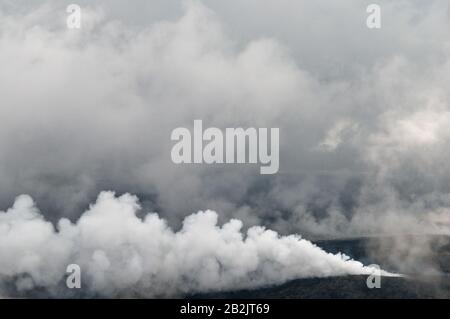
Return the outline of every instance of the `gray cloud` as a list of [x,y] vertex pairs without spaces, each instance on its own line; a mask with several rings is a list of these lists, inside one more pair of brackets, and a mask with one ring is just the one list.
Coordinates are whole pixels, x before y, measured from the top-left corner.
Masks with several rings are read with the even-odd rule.
[[112,192],[102,192],[95,203],[80,217],[76,224],[72,224],[66,219],[59,220],[56,232],[52,224],[44,220],[30,197],[25,195],[18,197],[11,208],[0,214],[0,281],[13,281],[16,293],[23,293],[40,287],[57,296],[59,284],[64,280],[66,267],[74,263],[80,266],[83,282],[82,287],[85,295],[104,296],[139,296],[154,297],[181,296],[190,293],[258,287],[304,277],[319,277],[348,274],[371,274],[375,270],[340,254],[329,254],[310,242],[297,236],[280,237],[277,233],[260,227],[251,227],[245,235],[241,232],[242,222],[234,219],[221,226],[217,226],[217,214],[212,211],[199,212],[186,218],[179,232],[173,232],[157,214],[147,214],[143,220],[136,217],[139,204],[136,197],[126,194],[116,198]]
[[[218,212],[219,224],[234,217],[243,220],[245,226],[264,225],[283,233],[299,232],[310,238],[318,238],[407,233],[448,233],[450,179],[448,159],[450,118],[449,114],[450,32],[448,2],[435,0],[425,3],[417,1],[382,1],[382,29],[370,30],[365,27],[365,4],[357,0],[338,4],[331,1],[267,1],[263,7],[259,1],[234,2],[208,1],[181,4],[177,1],[141,1],[134,8],[117,1],[79,2],[83,9],[83,26],[81,30],[66,30],[65,25],[65,4],[60,2],[4,1],[0,6],[0,95],[2,99],[0,109],[0,205],[6,210],[18,194],[31,194],[50,221],[57,222],[62,216],[76,221],[100,192],[106,189],[137,194],[146,210],[157,211],[175,229],[180,228],[184,217],[200,210],[211,209]],[[280,127],[280,174],[263,178],[256,166],[175,166],[170,160],[170,130],[180,126],[191,127],[194,119],[203,119],[204,125],[220,127]]]

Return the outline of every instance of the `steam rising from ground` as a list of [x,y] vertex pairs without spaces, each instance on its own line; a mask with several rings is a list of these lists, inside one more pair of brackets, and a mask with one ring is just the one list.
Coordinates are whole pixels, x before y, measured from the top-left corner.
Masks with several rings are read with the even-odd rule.
[[[263,8],[257,0],[207,1],[213,10],[196,1],[156,18],[154,12],[166,12],[168,0],[152,2],[150,10],[131,10],[123,1],[81,1],[83,22],[80,31],[65,28],[66,10],[60,1],[49,1],[41,7],[19,0],[0,2],[0,206],[4,210],[18,194],[30,194],[39,203],[43,216],[29,214],[36,209],[23,197],[15,205],[25,205],[24,223],[3,224],[2,233],[11,236],[0,252],[13,254],[0,259],[2,273],[34,272],[33,281],[51,286],[61,277],[61,268],[49,269],[48,257],[58,266],[76,257],[93,275],[96,292],[110,280],[118,282],[104,289],[114,289],[130,280],[118,274],[121,267],[136,268],[135,274],[145,271],[143,256],[118,239],[130,233],[115,229],[120,236],[108,236],[108,219],[99,213],[79,214],[103,189],[138,194],[146,211],[158,211],[171,227],[177,229],[190,212],[208,209],[216,210],[219,225],[237,217],[245,226],[264,225],[283,234],[300,233],[308,238],[320,238],[391,234],[449,234],[450,218],[450,90],[450,13],[448,0],[420,1],[381,1],[383,28],[371,31],[365,26],[366,3],[359,1],[307,1],[267,0]],[[170,132],[177,127],[190,127],[196,118],[209,127],[280,127],[280,173],[269,178],[260,176],[256,166],[175,166],[170,159]],[[428,250],[429,243],[393,242],[408,258],[399,258],[399,263],[407,268]],[[214,233],[212,212],[190,216],[184,223],[194,220],[219,237],[230,233],[239,238],[235,221]],[[327,267],[296,268],[279,256],[275,260],[285,266],[286,275],[327,274]],[[95,230],[78,231],[95,220],[98,225],[99,246],[110,247],[109,254],[86,252]],[[310,244],[289,237],[273,241],[294,251]],[[177,276],[176,270],[163,269],[145,282],[166,283],[168,274]],[[163,226],[160,219],[150,216],[147,223],[129,217],[139,228]],[[213,288],[213,280],[187,281],[185,287]],[[335,260],[336,273],[353,264],[328,255],[321,260]],[[126,252],[129,262],[119,267],[107,261]],[[64,218],[57,234],[43,218],[55,223],[65,216],[78,226],[73,226]],[[160,236],[177,240],[190,232],[173,233],[167,228]],[[222,287],[253,283],[224,277]],[[19,256],[8,246],[26,249],[28,244],[41,243]],[[128,20],[111,17],[111,11],[131,14]],[[274,280],[273,269],[267,270],[265,281]],[[133,200],[126,196],[121,200],[133,207]],[[201,267],[219,267],[212,260]],[[258,237],[261,241],[273,233],[267,232]],[[19,286],[27,286],[31,282],[24,278]],[[103,280],[100,273],[111,265]],[[7,230],[15,225],[21,226],[12,232]],[[238,264],[232,268],[244,272]],[[314,254],[325,254],[311,248]]]
[[127,194],[117,197],[111,192],[102,192],[96,200],[74,225],[66,219],[59,220],[56,230],[39,212],[31,198],[26,195],[19,196],[12,207],[5,212],[0,212],[0,282],[12,281],[19,292],[41,288],[55,293],[64,278],[67,265],[74,263],[82,267],[83,293],[101,296],[134,295],[152,297],[182,295],[188,293],[258,287],[283,282],[293,278],[319,277],[352,274],[370,274],[375,270],[340,254],[330,254],[296,235],[280,237],[276,232],[255,226],[242,233],[242,222],[234,219],[219,227],[216,212],[211,211],[199,212],[186,217],[180,230],[175,232],[156,214],[147,214],[141,219],[136,216],[140,207],[137,197]]

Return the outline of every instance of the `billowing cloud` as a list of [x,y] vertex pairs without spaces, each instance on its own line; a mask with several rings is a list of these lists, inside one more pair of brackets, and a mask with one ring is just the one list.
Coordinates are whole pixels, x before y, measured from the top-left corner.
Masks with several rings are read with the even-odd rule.
[[[370,30],[365,25],[365,4],[359,1],[269,1],[263,6],[253,1],[230,1],[186,2],[184,6],[175,1],[152,1],[153,8],[132,11],[120,1],[81,2],[83,20],[80,31],[65,28],[66,11],[61,2],[51,1],[42,6],[28,1],[5,2],[0,5],[0,190],[0,206],[5,210],[18,194],[28,194],[34,198],[48,221],[56,224],[62,217],[78,223],[86,207],[105,189],[139,195],[144,211],[157,211],[170,227],[178,230],[189,213],[210,209],[218,212],[218,225],[237,217],[247,227],[261,224],[282,234],[300,233],[309,238],[321,238],[389,234],[448,234],[450,198],[449,129],[450,22],[448,1],[380,1],[383,17],[381,30]],[[257,165],[174,165],[170,159],[170,132],[177,127],[191,127],[195,119],[201,119],[206,127],[280,127],[280,172],[274,176],[260,176]],[[51,236],[55,236],[48,222],[38,224]]]
[[85,295],[104,296],[128,296],[165,297],[182,296],[190,293],[259,287],[282,282],[293,278],[316,277],[351,274],[370,274],[377,271],[341,254],[329,254],[310,242],[295,235],[284,237],[262,227],[252,227],[244,234],[241,230],[243,226],[241,220],[233,219],[221,226],[218,225],[217,213],[210,211],[199,212],[186,217],[180,230],[175,232],[155,213],[144,215],[141,220],[136,214],[140,208],[137,197],[126,194],[116,198],[113,192],[103,192],[74,225],[66,219],[60,220],[56,229],[41,214],[30,197],[26,195],[19,196],[12,207],[5,212],[0,212],[0,283],[11,283],[16,293],[25,293],[34,289],[43,289],[51,294],[61,292],[60,285],[64,283],[67,265],[78,264],[82,272],[82,290]]

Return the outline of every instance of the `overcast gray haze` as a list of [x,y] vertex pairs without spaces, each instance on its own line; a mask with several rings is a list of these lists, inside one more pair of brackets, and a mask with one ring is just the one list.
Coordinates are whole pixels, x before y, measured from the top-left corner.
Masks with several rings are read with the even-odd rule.
[[[218,0],[192,1],[158,0],[146,1],[48,1],[0,0],[0,296],[44,290],[56,297],[73,294],[63,286],[67,264],[80,264],[83,276],[83,294],[98,296],[175,296],[191,293],[258,287],[298,278],[372,273],[370,268],[345,256],[329,254],[308,240],[406,234],[450,234],[450,8],[448,0],[418,1],[414,0],[376,1],[382,8],[382,29],[366,28],[368,1]],[[259,175],[259,165],[175,165],[171,160],[171,131],[178,127],[191,127],[197,118],[207,127],[280,127],[280,171],[273,175]],[[412,243],[400,241],[395,244],[408,253],[403,260],[406,272],[415,255],[427,254],[428,242]],[[75,2],[82,8],[82,28],[74,30],[66,28],[66,6]]]

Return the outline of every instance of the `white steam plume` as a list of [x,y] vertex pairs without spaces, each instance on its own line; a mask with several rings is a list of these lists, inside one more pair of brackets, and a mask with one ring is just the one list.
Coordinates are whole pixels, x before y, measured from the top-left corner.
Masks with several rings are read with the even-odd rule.
[[42,287],[50,292],[55,291],[64,279],[67,265],[75,263],[81,266],[84,293],[101,296],[136,295],[152,297],[181,295],[189,293],[256,287],[279,283],[296,278],[332,276],[350,274],[369,274],[375,270],[340,254],[330,254],[310,242],[295,235],[281,237],[276,232],[259,227],[252,227],[243,235],[241,221],[234,219],[221,226],[217,224],[217,214],[212,211],[198,212],[185,218],[182,228],[176,232],[169,228],[164,220],[154,213],[148,214],[142,219],[137,216],[140,206],[137,197],[127,194],[118,197],[112,192],[103,192],[75,224],[66,219],[60,219],[56,231],[51,223],[45,220],[28,194],[19,196],[12,207],[5,212],[0,212],[0,283],[13,282],[20,292]]

